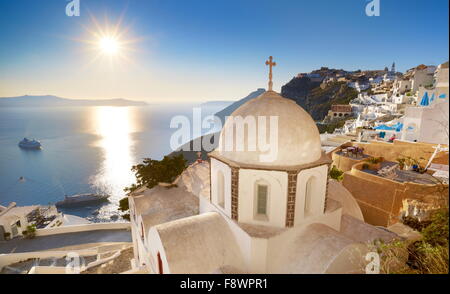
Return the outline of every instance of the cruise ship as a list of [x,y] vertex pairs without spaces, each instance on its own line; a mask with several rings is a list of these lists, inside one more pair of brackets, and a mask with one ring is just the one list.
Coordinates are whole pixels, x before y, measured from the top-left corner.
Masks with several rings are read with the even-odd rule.
[[73,207],[78,207],[90,204],[92,204],[104,202],[108,200],[109,195],[87,194],[76,194],[78,195],[66,196],[65,195],[65,199],[56,203],[56,207],[68,208]]
[[20,148],[27,149],[41,149],[41,145],[42,146],[40,142],[34,139],[32,139],[24,138],[24,139],[20,141],[18,145]]

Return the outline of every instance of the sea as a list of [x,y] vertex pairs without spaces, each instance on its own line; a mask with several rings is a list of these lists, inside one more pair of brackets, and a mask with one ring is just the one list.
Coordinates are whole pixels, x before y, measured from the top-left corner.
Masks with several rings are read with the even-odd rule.
[[[63,213],[84,217],[94,222],[120,220],[118,209],[119,200],[126,196],[123,189],[136,181],[131,167],[146,158],[159,159],[173,151],[170,142],[171,138],[179,128],[171,128],[171,120],[178,116],[183,116],[191,122],[191,136],[178,143],[183,144],[193,138],[192,130],[193,112],[194,108],[201,110],[202,119],[219,111],[227,105],[219,103],[203,104],[187,103],[183,104],[163,104],[134,107],[0,107],[0,205],[6,206],[13,201],[19,206],[32,205],[51,205],[63,199],[65,195],[87,193],[110,194],[108,203],[79,208],[61,209]],[[25,137],[38,139],[42,144],[42,150],[25,150],[18,147],[18,142]],[[202,135],[218,129],[202,129]]]

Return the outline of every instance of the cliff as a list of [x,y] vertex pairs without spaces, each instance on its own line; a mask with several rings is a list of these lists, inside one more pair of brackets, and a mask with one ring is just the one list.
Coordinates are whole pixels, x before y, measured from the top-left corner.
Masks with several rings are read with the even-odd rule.
[[358,93],[355,89],[348,87],[345,82],[334,82],[321,85],[321,82],[313,82],[307,77],[296,77],[282,87],[281,95],[286,98],[292,99],[293,100],[302,107],[312,116],[314,120],[322,120],[327,114],[330,109],[332,104],[348,104],[353,99],[357,97]]

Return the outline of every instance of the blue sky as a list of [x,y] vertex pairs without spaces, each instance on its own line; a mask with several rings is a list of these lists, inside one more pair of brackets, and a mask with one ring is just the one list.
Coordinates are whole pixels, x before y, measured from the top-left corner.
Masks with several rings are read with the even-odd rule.
[[[0,96],[33,95],[51,94],[71,98],[124,98],[151,101],[231,100],[242,97],[258,87],[267,87],[267,69],[263,62],[272,54],[278,65],[274,70],[274,87],[277,91],[296,74],[325,66],[350,70],[363,69],[381,69],[395,61],[399,70],[404,71],[419,64],[438,64],[448,60],[449,41],[448,36],[448,0],[380,0],[381,13],[380,17],[368,17],[365,13],[366,0],[291,0],[268,1],[263,0],[81,0],[81,17],[68,17],[65,13],[66,0],[0,0]],[[103,27],[118,21],[122,15],[121,30],[128,29],[122,40],[135,40],[126,52],[127,60],[93,60],[97,53],[88,44],[76,40],[95,41],[89,31],[96,31],[92,17]]]

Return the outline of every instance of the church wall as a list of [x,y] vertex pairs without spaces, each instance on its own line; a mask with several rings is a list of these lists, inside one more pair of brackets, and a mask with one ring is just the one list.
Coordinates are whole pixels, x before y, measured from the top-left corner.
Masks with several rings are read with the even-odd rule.
[[157,230],[153,226],[148,232],[148,239],[147,243],[148,251],[148,257],[147,267],[151,273],[159,274],[158,263],[158,253],[159,253],[162,261],[163,273],[166,274],[171,274],[170,269],[165,253],[164,247],[160,238]]
[[267,247],[268,249],[268,240],[266,239],[256,238],[252,238],[251,243],[252,249],[251,254],[250,271],[253,273],[258,274],[262,274],[267,273],[268,260],[267,258],[268,252]]
[[252,253],[252,238],[235,223],[231,218],[226,216],[223,210],[218,209],[215,205],[211,204],[208,200],[200,198],[200,203],[199,201],[200,209],[200,214],[209,212],[213,211],[217,212],[223,216],[235,238],[240,250],[242,255],[244,259],[244,263],[247,265],[251,265]]
[[139,249],[137,241],[135,224],[132,221],[131,226],[131,231],[133,246],[134,261],[134,265],[132,266],[139,266],[139,258],[138,260],[139,254],[138,256]]
[[[231,217],[231,168],[224,163],[213,158],[211,158],[211,200],[214,205],[220,210],[224,212],[228,217]],[[218,187],[219,189],[218,180],[218,173],[220,170],[224,176],[224,209],[218,203],[218,193],[219,195]]]
[[349,245],[342,250],[338,256],[334,258],[330,264],[324,274],[365,274],[365,269],[368,263],[369,262],[364,259],[368,252],[371,252],[369,247],[365,244],[354,243]]
[[282,234],[274,237],[268,240],[267,245],[267,262],[266,273],[270,274],[277,273],[281,273],[284,266],[284,262],[281,258],[284,254],[283,250],[279,250],[289,244],[292,244],[300,231],[304,229],[303,225],[302,227],[296,227],[290,228]]
[[[328,165],[323,165],[314,168],[303,170],[298,174],[297,179],[297,188],[295,209],[295,213],[294,224],[297,225],[304,223],[305,220],[310,217],[323,214],[325,202],[327,181],[328,173]],[[313,177],[315,177],[312,187],[312,191],[311,206],[310,204],[312,216],[305,216],[305,209],[306,187],[308,180]]]
[[246,271],[246,265],[237,241],[234,237],[230,227],[223,216],[216,212],[211,212],[175,221],[170,223],[158,225],[150,229],[148,245],[152,256],[155,257],[153,262],[156,272],[158,272],[158,262],[157,257],[159,252],[161,259],[164,273],[181,274],[185,273],[196,274],[204,274],[211,273],[224,266],[230,266],[242,271]]
[[286,249],[287,244],[294,244],[299,235],[306,229],[307,229],[309,225],[318,223],[323,224],[333,229],[338,233],[340,230],[342,211],[341,207],[320,216],[313,217],[306,219],[306,221],[300,225],[293,227],[274,237],[267,240],[266,250],[267,250],[265,258],[266,262],[266,273],[271,274],[285,273],[285,261],[280,257],[284,256],[284,252],[280,248]]
[[[287,172],[245,169],[240,169],[239,176],[239,183],[246,183],[239,186],[239,200],[238,208],[239,222],[263,225],[269,225],[279,227],[285,227],[286,221],[287,193],[288,176]],[[268,214],[267,219],[259,219],[255,217],[256,193],[256,182],[267,183],[269,187],[268,202]]]
[[148,231],[144,233],[144,238],[142,241],[141,234],[141,227],[142,219],[140,215],[137,215],[135,225],[132,225],[134,233],[134,237],[133,241],[136,241],[137,248],[138,262],[135,262],[140,266],[144,265],[148,268],[149,268],[150,258],[149,260],[150,256],[146,245],[147,244],[148,235]]
[[133,197],[128,197],[129,201],[130,214],[131,232],[133,245],[134,261],[134,265],[138,267],[142,264],[140,259],[142,255],[141,254],[143,250],[141,247],[142,247],[142,243],[139,244],[140,240],[139,232],[138,227],[138,223],[134,220],[137,220],[137,216],[135,214],[135,205]]

